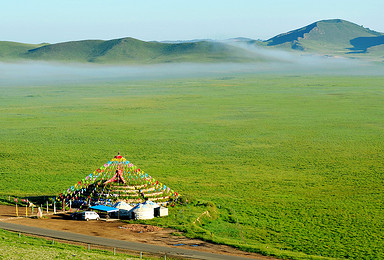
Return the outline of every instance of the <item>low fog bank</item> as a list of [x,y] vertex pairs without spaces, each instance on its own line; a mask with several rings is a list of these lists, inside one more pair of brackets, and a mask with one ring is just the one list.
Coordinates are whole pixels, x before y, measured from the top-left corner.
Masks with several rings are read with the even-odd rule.
[[174,63],[150,65],[130,65],[120,66],[104,65],[82,64],[66,64],[42,62],[6,63],[0,63],[0,86],[28,85],[77,84],[81,83],[106,82],[115,82],[131,80],[145,80],[194,77],[223,76],[239,74],[254,74],[313,75],[384,75],[384,65],[371,63],[355,60],[340,58],[334,58],[315,56],[298,56],[286,52],[276,51],[260,51],[264,57],[270,57],[271,62],[245,63],[213,63],[209,64],[183,63]]

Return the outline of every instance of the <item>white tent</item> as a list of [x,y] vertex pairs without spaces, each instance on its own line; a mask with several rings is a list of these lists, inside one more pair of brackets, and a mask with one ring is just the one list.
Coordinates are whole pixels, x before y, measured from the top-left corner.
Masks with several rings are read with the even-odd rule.
[[152,206],[142,203],[138,204],[132,209],[132,210],[135,219],[150,219],[154,218],[154,209]]
[[127,202],[121,201],[114,204],[114,207],[119,209],[119,216],[122,217],[126,217],[131,218],[132,209],[133,207],[126,203]]

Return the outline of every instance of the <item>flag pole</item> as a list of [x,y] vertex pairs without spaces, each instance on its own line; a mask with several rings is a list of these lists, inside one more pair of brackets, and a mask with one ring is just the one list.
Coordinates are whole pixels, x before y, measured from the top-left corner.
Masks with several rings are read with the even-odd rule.
[[18,213],[18,209],[17,200],[18,202],[17,198],[13,200],[17,203],[15,203],[16,205],[16,216],[18,217],[19,216]]

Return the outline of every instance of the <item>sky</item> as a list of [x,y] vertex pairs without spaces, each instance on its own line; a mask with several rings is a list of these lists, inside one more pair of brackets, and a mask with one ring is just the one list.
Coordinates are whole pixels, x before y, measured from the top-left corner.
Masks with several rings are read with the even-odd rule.
[[384,32],[384,20],[382,14],[384,7],[384,0],[324,0],[320,1],[300,0],[271,0],[267,1],[247,0],[196,0],[192,1],[174,0],[49,0],[5,0],[1,2],[0,15],[0,41],[13,41],[27,43],[40,43],[44,42],[53,43],[89,39],[99,39],[106,40],[127,37],[131,37],[146,41],[169,41],[199,39],[208,39],[221,40],[238,37],[243,37],[266,40],[281,33],[299,28],[320,20],[338,18],[350,21],[379,32]]

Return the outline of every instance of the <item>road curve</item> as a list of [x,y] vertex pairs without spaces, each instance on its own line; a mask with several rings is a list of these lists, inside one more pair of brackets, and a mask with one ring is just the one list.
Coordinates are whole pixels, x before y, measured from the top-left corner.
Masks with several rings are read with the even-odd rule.
[[118,248],[160,254],[164,254],[188,258],[196,259],[219,260],[235,260],[256,259],[254,258],[250,258],[237,256],[217,254],[181,248],[160,246],[156,245],[112,239],[67,232],[47,229],[16,224],[10,223],[0,222],[0,228],[11,231],[32,234],[47,237],[90,244],[99,245],[114,248]]

